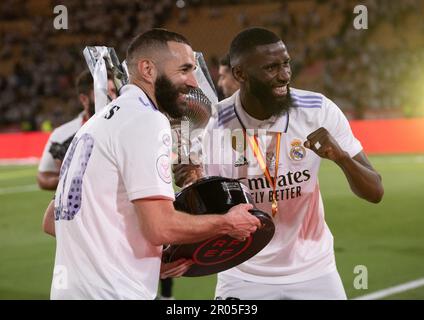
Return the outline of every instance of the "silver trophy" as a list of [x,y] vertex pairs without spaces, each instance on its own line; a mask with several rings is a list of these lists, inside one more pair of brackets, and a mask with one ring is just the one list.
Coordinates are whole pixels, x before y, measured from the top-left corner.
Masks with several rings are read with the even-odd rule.
[[[185,96],[186,108],[182,119],[173,119],[168,116],[173,134],[173,149],[179,158],[178,162],[185,165],[192,163],[193,154],[200,154],[199,149],[201,146],[201,130],[205,127],[214,111],[213,107],[218,101],[216,90],[205,61],[201,52],[195,52],[196,68],[193,73],[199,86],[190,90]],[[83,53],[87,64],[94,80],[94,90],[95,96],[96,112],[106,105],[110,100],[107,95],[107,70],[112,74],[117,94],[120,95],[120,89],[125,85],[129,83],[129,75],[126,62],[120,63],[120,62],[113,47],[97,46],[89,46],[84,49]],[[201,162],[197,158],[195,162]]]
[[[195,128],[204,127],[208,121],[212,113],[212,104],[217,103],[217,93],[203,56],[201,52],[195,52],[196,63],[197,65],[194,75],[200,87],[191,89],[186,96],[187,109],[183,119],[190,122],[190,127]],[[87,64],[94,79],[94,89],[99,88],[103,89],[107,88],[107,81],[104,76],[109,71],[112,75],[118,96],[121,88],[125,85],[129,83],[129,76],[126,61],[120,62],[113,47],[97,46],[87,46],[83,52]],[[174,119],[170,119],[174,123]]]
[[93,76],[94,80],[94,88],[107,88],[107,83],[98,83],[104,81],[104,79],[99,79],[100,74],[109,71],[112,75],[112,79],[115,85],[116,91],[119,94],[120,89],[129,82],[128,72],[125,61],[121,64],[113,47],[95,46],[87,46],[83,52],[85,59],[90,71]]
[[171,126],[174,137],[174,150],[179,156],[174,167],[174,173],[179,172],[179,176],[185,175],[185,172],[190,169],[190,165],[201,163],[201,141],[203,130],[206,126],[210,118],[214,113],[214,106],[218,101],[217,94],[211,77],[203,56],[201,52],[195,52],[196,68],[193,73],[199,87],[191,89],[185,96],[186,108],[182,119],[170,119]]

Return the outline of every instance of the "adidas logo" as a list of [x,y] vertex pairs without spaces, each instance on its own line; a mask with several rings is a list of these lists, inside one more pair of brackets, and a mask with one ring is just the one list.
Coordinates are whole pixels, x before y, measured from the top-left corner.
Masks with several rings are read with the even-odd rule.
[[237,161],[235,162],[234,166],[237,167],[248,165],[249,165],[249,163],[246,158],[245,156],[241,155]]

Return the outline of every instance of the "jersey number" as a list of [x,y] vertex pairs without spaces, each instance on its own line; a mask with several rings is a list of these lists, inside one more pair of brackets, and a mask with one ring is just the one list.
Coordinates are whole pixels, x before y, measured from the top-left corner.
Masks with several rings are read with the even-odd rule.
[[[89,160],[93,150],[94,142],[93,138],[89,134],[85,134],[78,138],[76,136],[72,142],[60,171],[60,180],[64,179],[61,185],[60,183],[61,190],[59,194],[59,205],[55,209],[55,220],[72,220],[79,211],[81,207],[82,189],[82,180]],[[78,158],[79,159],[75,159],[76,163],[76,167],[73,173],[69,175],[69,169],[75,154]],[[65,193],[65,189],[68,185],[68,179],[70,179],[70,183],[67,194]],[[82,144],[78,153],[76,154],[75,153],[76,149],[79,144]]]

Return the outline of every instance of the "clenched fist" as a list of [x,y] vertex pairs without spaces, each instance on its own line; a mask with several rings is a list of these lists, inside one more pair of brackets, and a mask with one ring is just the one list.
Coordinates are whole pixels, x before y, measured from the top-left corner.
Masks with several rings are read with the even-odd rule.
[[322,158],[328,159],[337,162],[348,156],[347,152],[343,151],[337,142],[332,136],[325,128],[321,127],[307,136],[307,139],[304,144],[305,147],[310,149]]

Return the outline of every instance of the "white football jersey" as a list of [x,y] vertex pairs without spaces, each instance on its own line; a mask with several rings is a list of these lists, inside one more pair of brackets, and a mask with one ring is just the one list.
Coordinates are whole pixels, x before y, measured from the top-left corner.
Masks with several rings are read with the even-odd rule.
[[68,150],[61,168],[59,184],[55,196],[55,224],[57,244],[54,273],[51,292],[51,299],[154,299],[156,295],[160,269],[162,247],[152,245],[144,236],[132,200],[156,196],[174,200],[170,162],[171,136],[169,120],[155,108],[141,89],[134,85],[127,85],[121,91],[121,95],[89,120],[77,133]]
[[44,148],[42,156],[39,163],[38,172],[50,172],[59,173],[59,168],[51,154],[49,150],[53,142],[62,143],[73,135],[80,129],[83,124],[83,113],[80,113],[78,117],[60,126],[53,130]]
[[253,129],[259,129],[259,144],[272,177],[275,173],[277,132],[282,132],[281,136],[276,193],[278,204],[278,212],[273,219],[275,224],[275,235],[269,244],[255,256],[244,263],[222,273],[254,282],[286,284],[304,281],[319,277],[336,269],[333,246],[333,237],[324,219],[324,208],[319,188],[318,175],[321,159],[311,149],[306,149],[303,145],[308,135],[321,127],[326,128],[344,150],[352,157],[358,154],[362,149],[361,144],[353,135],[348,122],[340,109],[331,101],[321,94],[291,88],[294,105],[287,114],[262,121],[252,118],[242,108],[238,90],[234,95],[219,103],[217,113],[210,119],[203,139],[204,143],[203,156],[205,173],[210,176],[216,175],[238,179],[247,186],[257,207],[271,215],[271,209],[273,189],[266,179],[248,142],[236,139],[242,134],[240,119],[248,133]]

